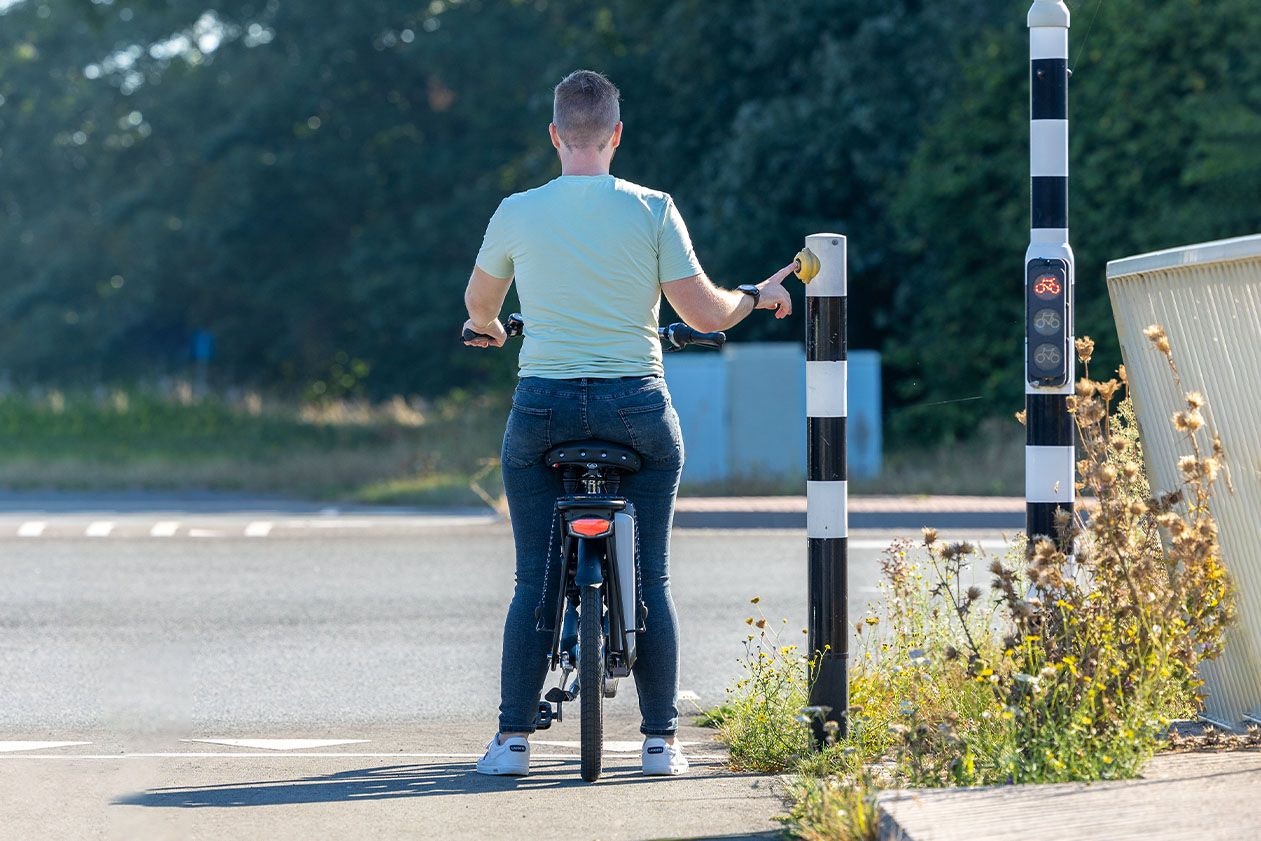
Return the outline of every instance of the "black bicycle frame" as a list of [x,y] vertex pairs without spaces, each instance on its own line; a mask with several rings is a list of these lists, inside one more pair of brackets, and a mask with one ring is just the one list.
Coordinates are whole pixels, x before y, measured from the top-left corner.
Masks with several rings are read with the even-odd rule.
[[[633,662],[627,637],[627,618],[624,614],[622,588],[626,583],[619,579],[614,515],[623,511],[633,514],[633,509],[626,500],[614,497],[562,497],[556,504],[557,515],[563,524],[561,551],[561,585],[555,608],[551,666],[558,667],[561,659],[566,608],[570,603],[577,604],[580,588],[588,586],[602,587],[605,591],[606,619],[606,671],[609,677],[618,678],[629,676]],[[596,537],[581,535],[573,529],[572,522],[584,519],[600,519],[609,522],[607,533]],[[631,581],[628,586],[635,587],[635,582]]]

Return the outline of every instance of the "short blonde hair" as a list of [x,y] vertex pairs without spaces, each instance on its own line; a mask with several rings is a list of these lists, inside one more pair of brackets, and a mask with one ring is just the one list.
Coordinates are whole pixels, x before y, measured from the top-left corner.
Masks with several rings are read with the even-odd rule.
[[577,70],[566,76],[555,88],[553,121],[563,143],[570,149],[604,149],[620,119],[620,92],[606,76],[592,70]]

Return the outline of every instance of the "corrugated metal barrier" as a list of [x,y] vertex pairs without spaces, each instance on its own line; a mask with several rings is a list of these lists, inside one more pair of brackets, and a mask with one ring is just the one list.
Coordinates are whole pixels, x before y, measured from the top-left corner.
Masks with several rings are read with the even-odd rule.
[[[1219,484],[1212,505],[1224,558],[1238,589],[1238,625],[1230,632],[1224,655],[1202,668],[1208,694],[1204,718],[1234,728],[1248,720],[1261,721],[1261,234],[1179,248],[1112,261],[1107,266],[1108,286],[1154,492],[1168,491],[1178,485],[1177,459],[1188,452],[1184,439],[1169,423],[1173,413],[1185,407],[1184,392],[1199,390],[1207,397],[1206,419],[1221,435],[1234,492]],[[1164,325],[1182,381],[1180,388],[1174,382],[1165,359],[1142,334],[1151,323]]]

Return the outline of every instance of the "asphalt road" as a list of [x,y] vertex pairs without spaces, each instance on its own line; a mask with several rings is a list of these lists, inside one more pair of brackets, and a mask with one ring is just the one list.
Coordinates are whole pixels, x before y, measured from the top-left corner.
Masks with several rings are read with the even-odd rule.
[[[779,803],[771,780],[727,773],[707,730],[686,729],[696,772],[679,780],[645,780],[638,775],[637,711],[632,683],[610,705],[606,752],[610,773],[594,788],[576,780],[576,722],[564,722],[535,738],[535,774],[523,781],[486,780],[470,770],[493,731],[497,704],[499,640],[512,582],[511,531],[478,512],[446,516],[400,516],[361,510],[201,510],[194,504],[161,511],[143,505],[94,508],[71,506],[0,510],[0,824],[12,838],[500,838],[580,838],[745,837],[770,830]],[[753,596],[787,641],[799,641],[805,613],[805,532],[794,530],[678,530],[673,541],[672,580],[684,641],[681,706],[697,710],[717,704],[736,677]],[[874,596],[879,552],[890,534],[852,534],[849,607],[854,615]]]

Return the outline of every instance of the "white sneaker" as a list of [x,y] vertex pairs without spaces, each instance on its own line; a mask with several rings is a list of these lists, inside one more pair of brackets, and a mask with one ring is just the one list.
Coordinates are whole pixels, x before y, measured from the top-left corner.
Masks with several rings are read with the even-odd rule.
[[660,737],[648,737],[644,743],[642,751],[642,771],[644,775],[680,775],[689,770],[689,764],[682,751],[681,746],[677,741],[673,744],[667,743],[665,739]]
[[481,774],[492,775],[525,776],[529,771],[530,746],[527,739],[519,736],[508,738],[501,743],[497,734],[488,745],[485,755],[476,762],[476,771]]

